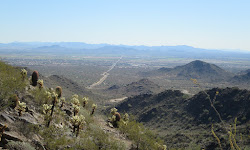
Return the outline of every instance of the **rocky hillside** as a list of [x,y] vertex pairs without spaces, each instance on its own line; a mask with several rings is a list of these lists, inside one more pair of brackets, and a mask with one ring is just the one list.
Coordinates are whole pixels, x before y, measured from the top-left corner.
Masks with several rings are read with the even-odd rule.
[[[165,148],[163,141],[158,138],[141,124],[133,120],[120,118],[119,128],[114,128],[114,124],[115,120],[106,121],[101,115],[98,110],[100,106],[96,105],[94,101],[80,95],[75,94],[68,96],[62,87],[71,88],[69,91],[76,91],[82,88],[71,81],[65,78],[57,76],[52,76],[47,78],[39,76],[38,72],[28,73],[32,75],[32,79],[28,79],[27,70],[13,67],[6,64],[0,61],[0,149],[21,150],[55,150],[62,149],[97,150],[101,149],[118,150],[131,150],[138,149],[142,150],[146,148],[153,149]],[[53,89],[46,87],[57,83],[63,83],[61,86]],[[87,95],[92,93],[83,93]]]
[[[241,124],[249,123],[250,119],[250,91],[246,90],[240,90],[240,89],[236,87],[234,88],[227,88],[223,89],[215,88],[208,91],[207,92],[210,96],[212,100],[215,99],[213,104],[216,108],[220,114],[223,120],[224,120],[228,122],[234,121],[232,120],[237,117],[238,119],[238,123]],[[211,106],[206,94],[204,92],[200,92],[188,100],[189,101],[186,108],[186,111],[193,116],[196,122],[206,124],[212,122],[220,122],[218,116]],[[216,92],[220,93],[216,97]]]
[[128,97],[143,94],[151,94],[156,93],[160,91],[161,91],[161,87],[148,79],[142,79],[136,82],[133,82],[124,86],[119,86],[115,85],[110,87],[103,92],[108,92],[110,94],[120,96],[124,96]]
[[62,87],[66,93],[65,95],[71,95],[75,93],[80,95],[87,96],[92,99],[97,101],[101,99],[105,99],[101,96],[93,93],[89,90],[75,82],[65,77],[56,75],[53,75],[46,78],[44,78],[45,84],[45,86],[50,87],[55,87],[55,85],[57,85]]
[[[116,108],[122,112],[128,112],[134,115],[137,119],[141,121],[149,127],[157,130],[159,134],[163,136],[167,142],[172,141],[170,144],[174,147],[184,147],[187,145],[186,141],[197,143],[199,143],[205,147],[216,148],[212,140],[211,129],[211,123],[221,123],[213,108],[212,108],[207,95],[202,91],[190,98],[186,95],[177,90],[168,90],[161,93],[153,95],[149,94],[142,95],[129,98],[125,101],[117,105]],[[206,92],[210,97],[215,107],[221,115],[222,119],[228,124],[232,124],[237,116],[237,124],[242,133],[242,134],[249,135],[250,112],[248,108],[250,107],[250,91],[245,90],[241,90],[237,88],[227,88],[223,89],[216,88],[206,91]],[[246,143],[244,144],[250,145],[249,139],[245,137]],[[220,136],[225,136],[223,132],[219,132]],[[197,138],[199,136],[203,138],[202,140]],[[198,134],[203,133],[202,136]]]
[[233,77],[230,81],[231,82],[235,84],[241,84],[245,85],[243,84],[248,85],[250,82],[250,72],[248,72],[248,73],[240,75],[237,75]]

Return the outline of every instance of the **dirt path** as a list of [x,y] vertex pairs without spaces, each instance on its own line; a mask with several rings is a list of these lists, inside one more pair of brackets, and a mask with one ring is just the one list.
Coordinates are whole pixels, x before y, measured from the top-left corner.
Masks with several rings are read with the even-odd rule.
[[110,99],[109,102],[113,103],[117,103],[122,101],[126,99],[127,98],[129,97],[121,97],[123,98]]
[[130,150],[132,146],[132,141],[128,140],[126,136],[120,133],[119,130],[115,129],[116,128],[112,128],[108,126],[107,127],[107,122],[100,116],[96,116],[96,119],[95,119],[100,126],[104,132],[108,132],[110,134],[116,139],[120,141],[125,144],[126,148],[126,150]]
[[122,58],[121,56],[109,69],[109,70],[101,74],[102,76],[99,81],[98,81],[87,87],[86,88],[88,89],[92,89],[97,86],[103,83],[109,75],[109,73],[117,64]]

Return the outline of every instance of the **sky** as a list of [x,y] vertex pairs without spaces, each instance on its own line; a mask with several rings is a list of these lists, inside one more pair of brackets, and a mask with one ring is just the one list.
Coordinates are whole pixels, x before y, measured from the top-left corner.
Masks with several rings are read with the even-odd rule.
[[0,0],[0,43],[7,43],[16,41],[23,42],[31,42],[35,41],[48,42],[81,42],[97,44],[102,43],[114,44],[159,46],[160,45],[187,45],[200,48],[215,49],[238,49],[250,51],[250,0]]

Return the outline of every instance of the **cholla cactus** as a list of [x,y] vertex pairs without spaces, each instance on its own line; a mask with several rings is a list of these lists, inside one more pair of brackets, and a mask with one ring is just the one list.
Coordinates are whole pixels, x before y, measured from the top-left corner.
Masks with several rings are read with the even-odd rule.
[[46,102],[44,103],[49,103],[47,102],[51,101],[52,97],[51,92],[47,91],[45,91],[46,98]]
[[50,118],[48,122],[47,127],[49,127],[50,123],[51,122],[54,110],[54,108],[58,102],[58,98],[57,100],[58,95],[54,92],[52,92],[51,94],[52,100],[53,98],[52,104],[51,113],[49,118]]
[[116,108],[112,108],[110,112],[111,112],[112,116],[113,115],[118,111]]
[[45,116],[44,117],[44,121],[48,121],[52,118],[50,116],[52,108],[52,105],[44,104],[43,107],[43,112]]
[[58,101],[58,97],[57,99],[58,95],[54,92],[51,93],[51,97],[53,100],[52,104],[53,103],[55,103],[55,105]]
[[7,127],[7,125],[3,125],[5,126],[0,127],[0,141],[1,143],[1,139],[4,132]]
[[19,116],[22,116],[22,112],[26,110],[26,103],[18,101],[17,107],[16,108],[19,114]]
[[74,104],[73,103],[73,108],[74,116],[75,116],[79,113],[80,109],[80,107]]
[[129,115],[126,113],[125,112],[123,119],[125,121],[129,121]]
[[43,80],[39,79],[37,82],[39,86],[39,89],[42,89],[43,87]]
[[116,120],[116,116],[114,115],[112,115],[111,120],[111,122],[115,122]]
[[162,145],[156,142],[155,145],[157,146],[157,150],[167,150],[167,146],[166,145]]
[[118,113],[116,108],[112,108],[110,112],[111,112],[112,116],[110,122],[112,123],[113,127],[118,127],[118,121],[120,121],[121,117],[119,113]]
[[82,115],[78,116],[73,116],[71,120],[70,121],[73,127],[73,133],[75,133],[76,128],[77,130],[76,136],[78,136],[80,129],[82,129],[85,122],[85,117]]
[[22,80],[23,79],[24,81],[27,76],[27,71],[25,69],[21,69]]
[[72,96],[71,103],[75,105],[80,106],[80,103],[78,99],[79,98],[73,97]]
[[91,115],[95,114],[94,113],[96,108],[97,108],[97,104],[92,104],[92,110]]
[[35,86],[37,85],[37,83],[39,76],[38,71],[34,71],[32,74],[32,85]]
[[64,97],[61,97],[60,100],[61,104],[60,108],[62,108],[64,106],[65,102],[66,102]]
[[44,104],[43,105],[43,113],[46,115],[50,113],[51,111],[52,105]]
[[87,97],[83,97],[83,107],[85,107],[88,103],[89,98]]
[[72,100],[74,98],[78,99],[78,95],[77,94],[73,94],[75,95],[72,95]]
[[58,93],[58,97],[59,99],[62,95],[62,88],[59,86],[57,86],[55,90],[56,92],[57,95]]
[[47,98],[50,99],[52,98],[51,92],[47,91],[46,92]]
[[124,125],[127,125],[129,121],[129,116],[126,112],[123,117],[123,120],[122,121]]

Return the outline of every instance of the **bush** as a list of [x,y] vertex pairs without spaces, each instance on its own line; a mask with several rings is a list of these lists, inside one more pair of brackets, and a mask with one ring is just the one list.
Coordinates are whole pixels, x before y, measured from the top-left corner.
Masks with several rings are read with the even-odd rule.
[[144,127],[142,123],[139,123],[134,120],[135,121],[130,121],[126,124],[125,124],[121,121],[119,125],[119,130],[123,133],[127,135],[130,140],[132,140],[135,148],[143,150],[148,149],[158,149],[158,145],[163,145],[163,141],[159,139],[157,139],[155,135],[149,130]]
[[10,105],[11,105],[9,102],[1,100],[7,98],[14,94],[15,94],[16,91],[22,92],[27,84],[24,80],[23,82],[22,76],[20,72],[22,71],[18,69],[6,64],[5,63],[0,61],[0,90],[1,88],[0,95],[0,102],[1,110]]

